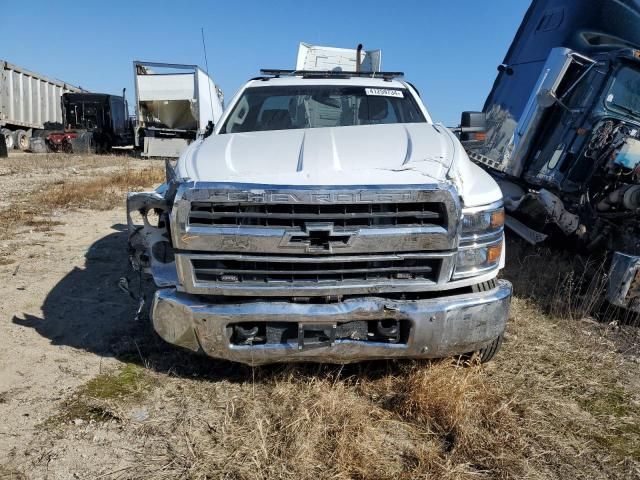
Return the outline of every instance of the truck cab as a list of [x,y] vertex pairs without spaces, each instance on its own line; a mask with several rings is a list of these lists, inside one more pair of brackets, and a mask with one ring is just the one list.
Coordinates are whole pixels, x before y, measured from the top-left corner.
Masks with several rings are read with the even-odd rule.
[[96,93],[64,93],[61,98],[63,130],[48,132],[46,139],[47,147],[53,151],[64,151],[77,153],[94,152],[108,152],[113,147],[132,146],[133,140],[132,126],[129,119],[127,102],[124,96]]
[[640,15],[640,1],[621,2],[606,0],[594,3],[594,9],[585,9],[582,2],[534,0],[521,25],[502,65],[484,108],[487,118],[486,142],[471,149],[470,157],[489,171],[498,181],[504,192],[508,226],[532,244],[542,241],[549,235],[564,236],[581,251],[602,256],[610,265],[606,298],[614,305],[640,313],[640,295],[635,285],[640,265],[640,225],[637,214],[640,204]]
[[128,200],[130,243],[134,265],[151,273],[158,288],[150,311],[154,328],[165,341],[214,357],[252,364],[298,361],[343,363],[384,358],[432,358],[480,352],[481,360],[489,360],[499,347],[508,316],[512,285],[496,278],[504,263],[504,213],[500,189],[492,178],[469,160],[456,135],[440,124],[434,123],[415,89],[394,73],[375,72],[271,70],[248,82],[230,103],[210,136],[194,141],[168,171],[167,183],[154,192],[130,193]]

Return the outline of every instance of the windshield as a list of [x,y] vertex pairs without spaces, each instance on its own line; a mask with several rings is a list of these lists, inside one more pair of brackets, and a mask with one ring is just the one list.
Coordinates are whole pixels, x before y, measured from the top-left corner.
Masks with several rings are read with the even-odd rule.
[[306,85],[300,86],[262,87],[248,88],[234,107],[219,133],[232,133],[274,130],[333,127],[380,124],[427,122],[408,89],[392,88],[377,88],[346,86],[330,86]]
[[102,103],[96,102],[82,102],[65,102],[64,106],[65,124],[65,128],[78,129],[83,129],[92,130],[104,126],[106,122],[104,118],[104,108]]
[[633,114],[640,114],[640,71],[630,67],[626,66],[619,69],[606,97],[606,103],[608,107],[615,109],[620,109]]

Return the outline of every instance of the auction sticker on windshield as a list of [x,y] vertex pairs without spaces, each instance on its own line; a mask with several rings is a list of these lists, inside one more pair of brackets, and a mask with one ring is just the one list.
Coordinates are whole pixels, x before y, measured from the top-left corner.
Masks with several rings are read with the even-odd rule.
[[374,88],[365,88],[365,94],[369,96],[383,96],[400,98],[404,98],[403,92],[399,90],[386,89]]

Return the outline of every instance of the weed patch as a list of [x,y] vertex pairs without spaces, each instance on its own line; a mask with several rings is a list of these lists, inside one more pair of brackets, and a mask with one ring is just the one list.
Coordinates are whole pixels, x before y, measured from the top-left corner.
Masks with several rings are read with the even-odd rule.
[[146,370],[133,364],[127,364],[114,372],[102,373],[85,384],[76,391],[73,396],[65,401],[60,412],[47,420],[44,426],[51,427],[71,423],[78,420],[101,422],[114,420],[120,422],[122,417],[120,413],[121,408],[125,405],[143,398],[153,386],[153,381]]

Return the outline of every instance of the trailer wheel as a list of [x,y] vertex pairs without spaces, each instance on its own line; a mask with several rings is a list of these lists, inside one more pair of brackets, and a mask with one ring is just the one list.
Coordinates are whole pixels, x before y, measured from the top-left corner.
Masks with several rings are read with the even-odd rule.
[[5,143],[5,139],[4,135],[0,135],[0,158],[7,158],[8,156],[7,148],[6,147]]
[[27,133],[23,130],[18,130],[14,132],[14,147],[22,151],[25,151],[29,149],[29,137]]
[[9,151],[13,149],[14,147],[14,139],[13,132],[7,129],[1,129],[0,132],[5,138],[5,142],[7,150]]

